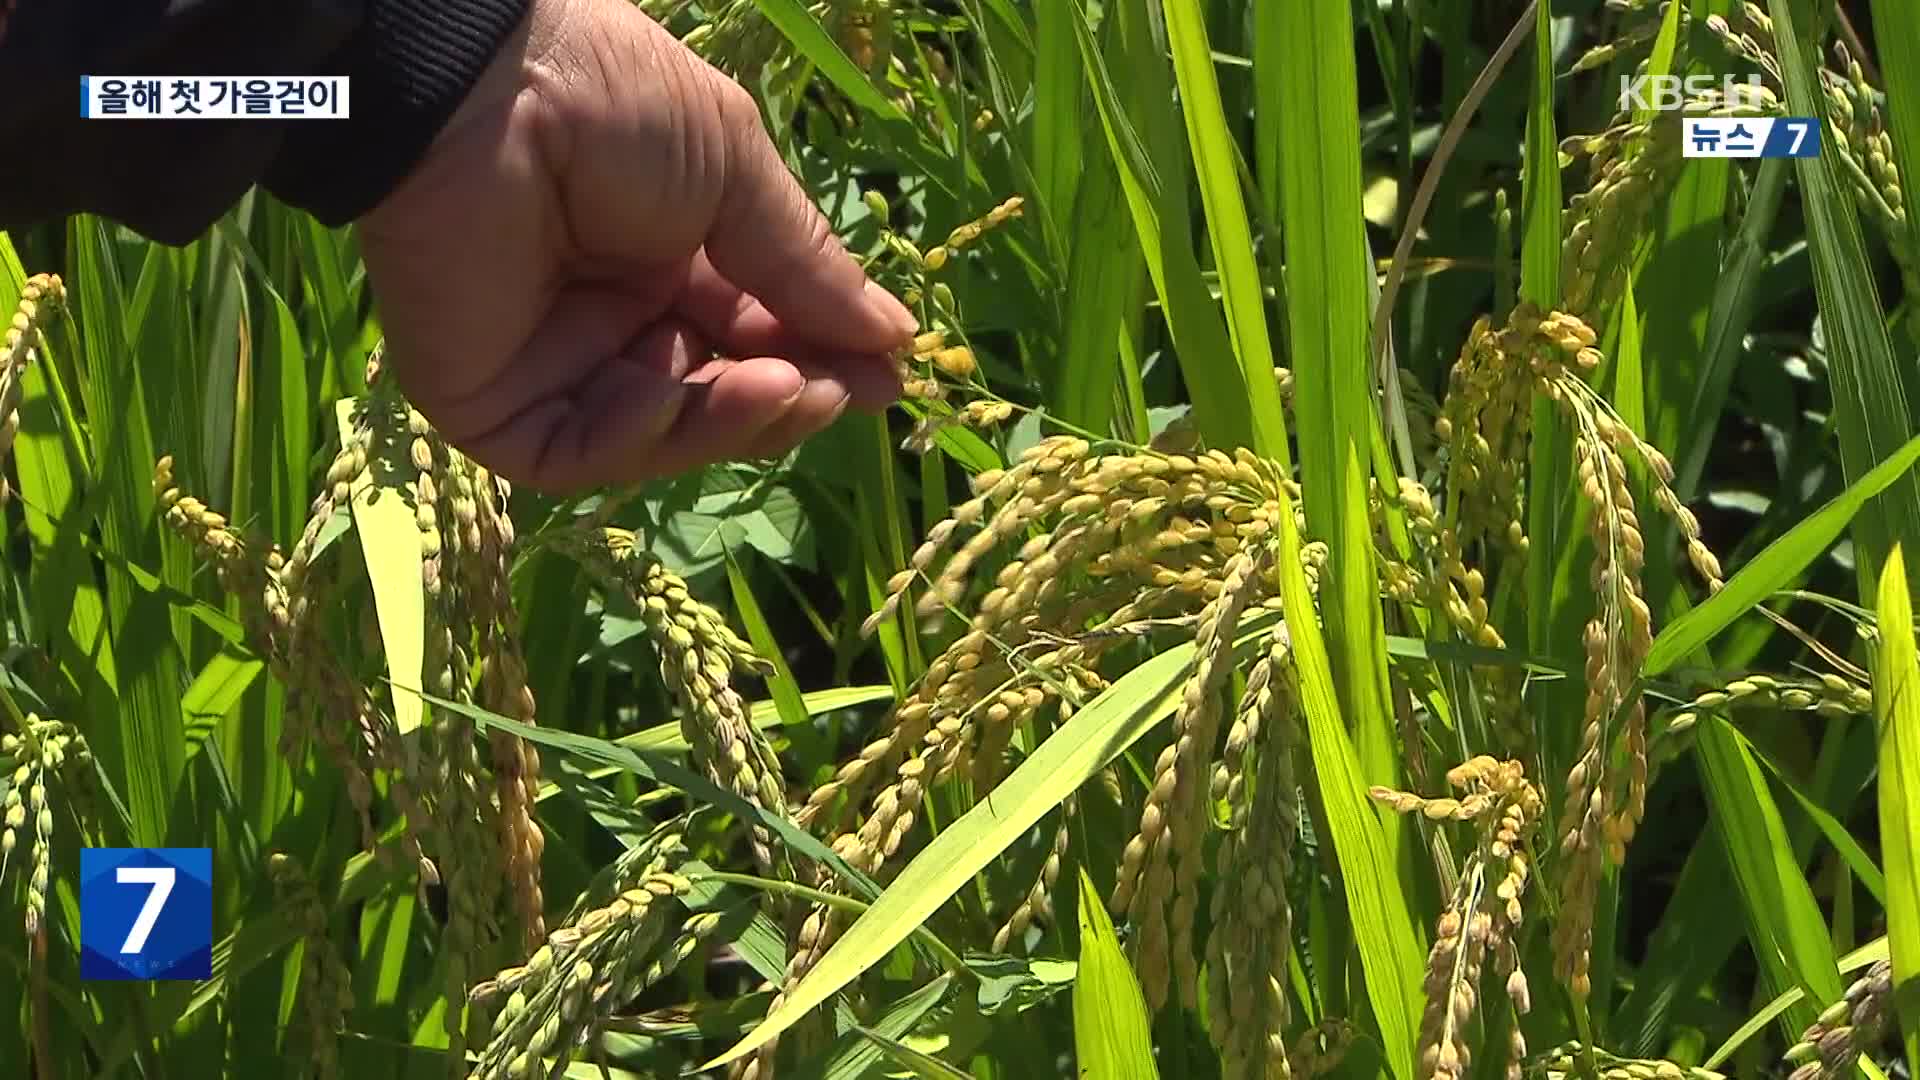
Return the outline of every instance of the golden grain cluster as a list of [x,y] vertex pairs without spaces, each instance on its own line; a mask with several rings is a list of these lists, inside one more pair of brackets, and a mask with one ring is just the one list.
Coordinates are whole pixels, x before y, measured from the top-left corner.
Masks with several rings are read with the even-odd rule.
[[[66,297],[63,283],[58,275],[40,274],[27,279],[16,307],[0,337],[0,466],[4,464],[10,453],[20,425],[19,408],[22,397],[21,379],[25,368],[41,341],[48,323],[64,309]],[[0,475],[0,503],[13,494],[4,475]]]

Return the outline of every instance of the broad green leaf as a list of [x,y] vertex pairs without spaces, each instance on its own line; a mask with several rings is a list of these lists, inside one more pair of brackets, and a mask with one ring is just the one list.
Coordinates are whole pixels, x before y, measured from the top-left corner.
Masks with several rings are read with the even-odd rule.
[[[802,703],[808,718],[875,702],[893,699],[893,688],[883,685],[869,685],[826,689],[802,695]],[[689,749],[679,721],[670,721],[612,740],[615,744],[633,749],[670,753],[684,752]],[[770,699],[752,703],[750,717],[754,726],[763,730],[778,728],[785,723],[776,702]],[[603,771],[589,775],[605,775]]]
[[[1255,254],[1238,164],[1239,151],[1224,111],[1206,24],[1206,5],[1199,0],[1163,0],[1162,4],[1185,125],[1226,314],[1233,354],[1208,357],[1210,378],[1222,386],[1242,385],[1253,425],[1251,450],[1284,462],[1290,455],[1265,310],[1265,288]],[[1315,9],[1328,14],[1317,25],[1346,33],[1347,49],[1323,55],[1306,77],[1319,94],[1312,103],[1323,134],[1337,144],[1313,147],[1318,154],[1350,148],[1338,142],[1342,133],[1350,137],[1352,157],[1345,160],[1315,156],[1313,168],[1322,175],[1351,181],[1353,209],[1358,210],[1358,139],[1353,87],[1350,12],[1345,0],[1285,5],[1289,11]],[[1360,219],[1357,212],[1341,226],[1344,202],[1322,202],[1318,214],[1341,239],[1358,239]],[[1329,341],[1330,356],[1336,364],[1348,345],[1355,351],[1346,358],[1363,371],[1362,336],[1351,342]],[[1352,303],[1364,308],[1364,276],[1343,275],[1324,285],[1338,301],[1340,290],[1358,285],[1361,296]],[[1359,249],[1349,242],[1344,253],[1357,274],[1366,274]],[[1293,275],[1292,289],[1302,290],[1314,276],[1310,270]],[[1290,245],[1287,265],[1299,266]],[[1326,48],[1328,41],[1314,41],[1308,47]],[[1291,241],[1294,221],[1289,217],[1287,239]],[[1338,79],[1344,57],[1346,82]],[[1364,328],[1364,310],[1355,316]]]
[[966,960],[968,971],[978,979],[975,1002],[981,1014],[990,1016],[1003,1011],[1009,1014],[1021,1012],[1071,986],[1076,975],[1077,965],[1074,961],[1042,958],[1023,959],[1009,956],[972,954]]
[[[1791,160],[1771,159],[1762,162],[1747,198],[1744,220],[1725,250],[1714,279],[1714,291],[1702,334],[1703,360],[1688,403],[1681,405],[1671,423],[1657,418],[1652,423],[1655,445],[1671,448],[1676,474],[1675,491],[1684,502],[1696,496],[1711,446],[1756,307],[1762,293],[1758,283],[1769,258],[1768,247],[1792,167]],[[1711,189],[1711,183],[1694,168],[1728,164],[1722,159],[1691,159],[1675,193],[1676,201]],[[1657,410],[1668,399],[1650,374],[1650,388]],[[1677,441],[1668,442],[1660,433],[1665,425],[1678,428]],[[1720,212],[1703,206],[1699,220],[1717,218]],[[1721,169],[1720,202],[1725,203],[1725,172]],[[1655,362],[1655,372],[1662,371],[1662,362]]]
[[1860,882],[1877,901],[1884,903],[1886,895],[1885,875],[1840,821],[1801,789],[1770,757],[1756,748],[1743,732],[1730,727],[1729,731],[1753,757],[1771,773],[1782,788],[1788,792],[1820,832],[1834,848]]
[[768,681],[774,703],[783,725],[795,727],[806,723],[809,714],[799,687],[750,586],[730,550],[725,561],[729,584],[735,608],[747,630],[749,640],[758,654],[773,665],[775,671]]
[[906,117],[894,103],[880,92],[833,38],[819,20],[798,0],[752,0],[769,21],[778,28],[837,89],[860,106],[885,119],[904,121]]
[[970,1075],[928,1054],[904,1044],[897,1039],[865,1026],[857,1026],[854,1030],[896,1064],[902,1067],[919,1080],[971,1080]]
[[1078,887],[1079,957],[1073,992],[1073,1018],[1078,1077],[1118,1080],[1157,1080],[1159,1075],[1155,1061],[1148,1013],[1144,996],[1096,886],[1081,867]]
[[788,487],[763,483],[750,473],[729,467],[709,468],[700,478],[700,493],[690,504],[665,518],[653,549],[673,571],[691,579],[723,564],[728,551],[748,546],[781,563],[811,562],[811,533],[799,502]]
[[[1344,0],[1304,0],[1279,6],[1282,68],[1277,132],[1281,140],[1281,231],[1287,271],[1288,352],[1293,362],[1302,495],[1309,535],[1329,545],[1328,569],[1319,597],[1339,713],[1352,733],[1362,784],[1399,785],[1399,755],[1388,698],[1385,643],[1368,497],[1372,429],[1378,424],[1371,343],[1372,279],[1362,208],[1359,118],[1352,104],[1358,96],[1351,4]],[[1396,849],[1401,825],[1397,820],[1375,822],[1387,851]],[[1287,463],[1285,451],[1263,443],[1263,455]]]
[[[1170,82],[1147,23],[1148,11],[1126,5],[1107,9],[1119,51],[1136,65],[1128,80],[1129,97],[1123,96],[1087,24],[1083,0],[1074,0],[1077,17],[1072,21],[1084,69],[1109,150],[1120,177],[1141,250],[1174,345],[1175,358],[1192,401],[1195,425],[1204,437],[1218,446],[1253,446],[1255,434],[1253,411],[1243,379],[1222,382],[1214,370],[1220,358],[1233,355],[1232,339],[1195,258],[1183,162],[1153,136],[1168,122]],[[1128,112],[1127,101],[1138,102],[1138,118]]]
[[[1719,253],[1730,166],[1725,160],[1686,159],[1670,193],[1655,212],[1654,234],[1643,261],[1636,267],[1623,301],[1635,303],[1645,314],[1645,334],[1639,337],[1645,393],[1631,404],[1644,409],[1645,421],[1629,425],[1679,462],[1695,443],[1709,441],[1724,402],[1716,396],[1710,409],[1689,408],[1703,388],[1701,371],[1717,360],[1706,348],[1710,310],[1721,285]],[[1662,21],[1647,68],[1648,76],[1712,72],[1698,56],[1676,72],[1682,6],[1672,5]],[[1691,13],[1698,20],[1705,8],[1726,16],[1729,0],[1694,2]],[[1670,576],[1664,559],[1646,568],[1662,577]],[[1670,531],[1666,522],[1659,521],[1649,545]],[[1636,121],[1651,120],[1651,108],[1636,112]],[[1653,597],[1666,595],[1656,581],[1648,591]],[[1766,221],[1771,222],[1772,206],[1761,207]],[[1627,405],[1615,398],[1617,409]]]
[[866,912],[860,916],[757,1028],[724,1053],[701,1066],[704,1071],[743,1057],[782,1033],[882,959],[984,868],[1090,777],[1177,707],[1180,687],[1192,662],[1193,646],[1187,642],[1163,652],[1116,681],[1058,729],[998,785],[991,800],[983,800],[945,828],[902,871]]
[[[274,407],[260,409],[255,446],[261,448],[261,460],[256,466],[256,474],[266,477],[262,495],[270,495],[279,520],[272,522],[276,536],[297,537],[306,519],[306,489],[315,410],[308,381],[308,359],[296,319],[276,289],[264,289],[269,310],[264,314],[265,330],[257,355],[261,360],[263,385],[279,390]],[[351,515],[335,515],[328,520],[345,525]]]
[[[1060,419],[1097,433],[1107,433],[1116,414],[1116,382],[1128,377],[1115,342],[1122,330],[1128,307],[1137,304],[1144,291],[1145,273],[1120,180],[1109,157],[1099,153],[1082,171],[1071,208],[1063,351],[1051,398],[1052,410]],[[1049,4],[1043,8],[1068,10],[1068,4]],[[1090,132],[1087,138],[1090,150],[1099,148]]]
[[973,473],[1004,467],[1005,463],[992,447],[977,432],[964,427],[948,426],[941,429],[935,437],[935,444],[944,453]]
[[1875,708],[1878,725],[1878,802],[1880,833],[1887,878],[1887,920],[1896,1009],[1910,1068],[1920,1068],[1920,652],[1916,652],[1911,601],[1901,544],[1895,542],[1880,579],[1878,610],[1879,648],[1874,672]]
[[[1787,1009],[1804,1000],[1806,995],[1803,989],[1796,987],[1777,996],[1726,1039],[1703,1063],[1704,1068],[1715,1069],[1730,1059],[1739,1048]],[[1881,937],[1842,958],[1838,965],[1840,972],[1850,974],[1870,966],[1889,955],[1888,939]]]
[[1522,181],[1522,297],[1548,311],[1557,304],[1561,294],[1560,272],[1562,256],[1562,190],[1554,110],[1554,81],[1551,3],[1541,2],[1535,10],[1534,43],[1532,81],[1528,101],[1526,141]]
[[900,998],[868,1027],[856,1026],[840,1036],[819,1062],[804,1062],[794,1072],[795,1080],[864,1080],[881,1061],[884,1051],[872,1036],[894,1040],[905,1037],[944,999],[954,978],[953,973],[944,973],[920,988]]
[[[98,521],[101,546],[131,561],[155,561],[159,542],[152,477],[155,459],[144,365],[171,360],[174,347],[162,298],[174,276],[164,249],[148,247],[130,290],[122,277],[132,261],[120,259],[109,222],[89,215],[69,219],[66,232],[76,271],[70,285],[78,329],[77,371],[80,397],[89,418],[112,421],[87,424],[93,466],[85,518],[65,524],[84,529],[86,516]],[[116,567],[105,574],[111,648],[119,675],[117,711],[88,732],[93,749],[124,779],[134,811],[135,836],[141,844],[162,844],[181,805],[176,801],[186,776],[178,693],[185,680],[168,610],[152,596],[142,592]]]
[[1084,166],[1082,148],[1089,137],[1083,114],[1085,90],[1074,32],[1068,20],[1080,17],[1073,4],[1053,3],[1035,5],[1033,37],[1035,49],[1030,150],[1036,193],[1058,239],[1055,257],[1072,250],[1077,237],[1093,238],[1071,227],[1077,204],[1085,198],[1078,193]]
[[[1724,846],[1761,974],[1762,985],[1776,995],[1798,986],[1823,1003],[1838,1000],[1842,991],[1832,945],[1818,904],[1794,854],[1785,825],[1756,762],[1721,716],[1702,717],[1695,747],[1714,830]],[[1793,1039],[1814,1019],[1815,1010],[1803,1006],[1788,1010],[1784,1034]]]
[[[1834,415],[1844,475],[1850,483],[1864,477],[1914,435],[1909,403],[1867,255],[1858,212],[1837,152],[1795,160],[1805,219],[1815,287],[1824,330]],[[1817,75],[1817,47],[1811,38],[1815,0],[1768,0],[1790,115],[1824,118],[1828,106]],[[1859,556],[1855,561],[1862,597],[1873,594],[1873,579],[1895,541],[1920,539],[1920,478],[1906,477],[1889,485],[1884,494],[1862,507],[1852,534]]]
[[653,752],[635,750],[584,734],[528,725],[467,704],[422,694],[421,699],[437,708],[465,716],[485,728],[498,728],[533,743],[617,768],[657,784],[673,787],[692,797],[741,818],[757,821],[798,853],[828,865],[849,886],[871,897],[881,891],[863,874],[856,871],[814,837],[783,816],[766,811],[679,764]]
[[1665,626],[1655,638],[1642,669],[1647,677],[1664,673],[1775,592],[1791,583],[1803,570],[1825,554],[1869,500],[1911,471],[1920,459],[1920,437],[1915,437],[1833,499],[1770,544],[1725,582],[1723,590]]
[[[423,717],[421,690],[425,656],[425,594],[422,578],[422,552],[419,526],[414,512],[399,486],[373,474],[378,464],[370,458],[367,467],[352,481],[351,510],[373,593],[388,673],[396,689],[392,699],[397,730],[404,736],[418,729]],[[338,430],[343,443],[352,442],[357,398],[343,398],[336,405]]]
[[1647,429],[1647,409],[1643,355],[1643,337],[1641,316],[1634,293],[1637,273],[1629,268],[1627,284],[1622,292],[1618,322],[1617,346],[1611,360],[1613,389],[1608,398],[1630,431],[1645,437]]
[[190,759],[199,752],[202,745],[218,725],[233,709],[265,669],[264,663],[256,657],[237,653],[229,649],[215,654],[201,669],[182,697],[181,708],[186,720],[187,753]]
[[1359,950],[1367,997],[1373,1008],[1390,1071],[1401,1080],[1412,1080],[1424,961],[1407,901],[1410,884],[1402,881],[1377,810],[1365,794],[1369,787],[1342,717],[1330,663],[1305,575],[1290,498],[1282,491],[1277,515],[1280,542],[1278,555],[1286,629],[1291,638],[1292,672],[1307,725],[1310,756],[1346,898],[1347,919]]
[[[1671,5],[1665,12],[1654,41],[1646,69],[1649,77],[1665,76],[1674,73],[1675,55],[1679,39],[1682,11],[1681,5]],[[1635,122],[1644,122],[1651,118],[1653,110],[1650,105],[1643,109],[1635,109]]]

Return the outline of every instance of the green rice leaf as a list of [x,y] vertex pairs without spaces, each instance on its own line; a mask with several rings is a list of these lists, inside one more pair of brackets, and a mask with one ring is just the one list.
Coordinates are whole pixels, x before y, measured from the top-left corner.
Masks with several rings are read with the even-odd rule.
[[[1155,92],[1167,79],[1145,20],[1146,12],[1126,6],[1108,9],[1106,17],[1116,23],[1117,49],[1136,67],[1129,77],[1130,96],[1124,98],[1088,25],[1082,0],[1075,0],[1077,17],[1072,22],[1083,66],[1110,153],[1117,168],[1140,247],[1174,345],[1183,380],[1190,395],[1196,428],[1213,445],[1253,446],[1255,437],[1253,410],[1243,379],[1221,379],[1221,358],[1233,355],[1232,339],[1195,256],[1183,173],[1162,175],[1168,164],[1179,160],[1158,152],[1164,98]],[[1138,102],[1138,118],[1127,111],[1128,100]]]
[[890,120],[903,121],[907,118],[894,103],[880,92],[833,38],[819,20],[811,14],[799,0],[752,0],[763,14],[818,70],[838,90],[857,104],[878,116]]
[[1078,891],[1079,958],[1073,990],[1073,1019],[1078,1076],[1118,1080],[1159,1080],[1145,999],[1096,886],[1081,867]]
[[266,668],[259,658],[228,649],[214,655],[200,670],[181,698],[181,708],[186,720],[186,752],[190,761],[221,721],[225,719]]
[[981,801],[941,831],[906,867],[865,913],[857,919],[762,1024],[725,1052],[699,1067],[704,1071],[738,1060],[785,1031],[885,957],[984,868],[1094,774],[1177,707],[1180,688],[1194,657],[1190,641],[1162,653],[1121,677],[1053,733],[995,789],[993,799]]
[[[1724,846],[1764,986],[1776,995],[1798,986],[1819,1002],[1837,1001],[1843,989],[1827,928],[1814,894],[1798,863],[1783,820],[1756,761],[1723,717],[1712,716],[1701,719],[1695,754],[1702,773],[1713,829]],[[1787,1011],[1782,1032],[1792,1040],[1814,1019],[1815,1010],[1802,1004]]]
[[[894,698],[893,689],[885,684],[830,688],[803,694],[801,700],[807,718]],[[632,749],[668,753],[681,753],[690,749],[678,721],[667,721],[612,740],[614,744]],[[778,728],[786,723],[776,700],[767,699],[751,703],[750,722],[762,730]],[[590,776],[608,775],[614,770],[608,769],[594,771]]]
[[1792,797],[1861,883],[1878,902],[1886,903],[1886,876],[1841,822],[1801,789],[1768,755],[1762,752],[1739,729],[1730,729],[1738,740]]
[[873,1028],[856,1025],[855,1032],[881,1051],[885,1056],[920,1080],[971,1080],[970,1074],[964,1072]]
[[1063,353],[1050,397],[1053,411],[1060,419],[1097,433],[1108,432],[1116,416],[1116,383],[1129,377],[1116,344],[1130,306],[1136,306],[1145,289],[1145,273],[1120,179],[1111,160],[1102,153],[1091,160],[1080,175],[1071,209]]
[[809,718],[809,713],[795,677],[731,548],[725,552],[725,567],[735,609],[748,633],[748,639],[758,654],[773,665],[773,673],[767,682],[782,725],[795,726],[805,724]]
[[[1703,1063],[1704,1068],[1715,1069],[1731,1058],[1737,1050],[1784,1011],[1805,999],[1805,991],[1796,987],[1779,995],[1751,1017],[1724,1041]],[[1850,974],[1868,967],[1889,955],[1888,941],[1884,936],[1843,957],[1838,964],[1840,972]]]
[[1916,652],[1911,601],[1901,544],[1895,544],[1881,575],[1878,603],[1879,648],[1874,673],[1874,700],[1879,729],[1878,809],[1882,848],[1887,875],[1887,919],[1896,1009],[1909,1066],[1920,1067],[1920,652]]
[[1643,673],[1649,677],[1664,673],[1775,592],[1789,585],[1837,540],[1870,499],[1910,473],[1920,458],[1920,437],[1913,438],[1834,498],[1773,542],[1732,576],[1720,592],[1664,627],[1656,637],[1648,653]]
[[[1243,383],[1251,413],[1255,451],[1274,460],[1287,460],[1286,432],[1265,311],[1264,283],[1257,264],[1238,164],[1239,152],[1223,108],[1202,0],[1162,0],[1192,161],[1196,172],[1234,355],[1212,357],[1213,379],[1226,386]],[[1345,202],[1321,203],[1320,218],[1334,223],[1331,231],[1346,241],[1343,259],[1360,275],[1367,273],[1358,244],[1359,216],[1358,141],[1348,4],[1336,2],[1285,4],[1289,10],[1321,9],[1316,27],[1345,30],[1346,48],[1320,53],[1335,69],[1308,72],[1318,95],[1291,112],[1313,113],[1317,133],[1332,144],[1313,147],[1318,153],[1351,149],[1350,168],[1326,169],[1328,158],[1311,158],[1314,172],[1350,182],[1352,217],[1343,219]],[[1329,341],[1329,359],[1347,355],[1364,380],[1363,331],[1353,341]],[[1365,308],[1365,277],[1347,274],[1324,285],[1339,298],[1340,290],[1358,287],[1359,297],[1349,307]],[[1364,309],[1330,315],[1340,330],[1351,331],[1346,316],[1364,322]],[[1338,81],[1338,60],[1345,58],[1347,81]],[[1293,288],[1299,290],[1310,273],[1294,275]],[[1230,368],[1234,356],[1240,361],[1237,376]],[[1307,45],[1327,47],[1325,40]]]
[[1372,1006],[1390,1071],[1401,1080],[1411,1080],[1422,995],[1423,958],[1407,902],[1408,885],[1402,881],[1376,809],[1365,794],[1368,786],[1342,718],[1330,663],[1305,575],[1290,501],[1283,492],[1278,514],[1282,595],[1294,663],[1292,673],[1307,722],[1310,755],[1344,889],[1349,923],[1359,950],[1367,996]]
[[[1282,229],[1287,275],[1289,350],[1295,373],[1301,483],[1309,533],[1329,545],[1328,577],[1321,594],[1327,646],[1341,713],[1352,727],[1364,784],[1398,785],[1399,761],[1388,701],[1385,643],[1367,495],[1371,435],[1378,421],[1370,357],[1371,277],[1361,198],[1359,121],[1352,104],[1358,94],[1351,6],[1346,0],[1304,0],[1280,6],[1282,68],[1279,118]],[[1380,824],[1388,850],[1395,848],[1400,822]]]
[[[1836,152],[1796,160],[1815,288],[1824,327],[1835,424],[1844,476],[1851,483],[1866,475],[1914,435],[1907,396],[1868,259],[1858,213]],[[1904,477],[1861,509],[1852,534],[1859,554],[1855,561],[1862,597],[1875,594],[1873,579],[1896,540],[1920,538],[1920,478]],[[1815,5],[1812,0],[1768,0],[1791,115],[1825,117],[1827,105],[1816,74],[1816,56],[1810,35]]]
[[[905,1037],[944,999],[955,975],[946,972],[920,988],[900,998],[868,1027],[856,1026],[838,1039],[819,1064],[805,1063],[796,1072],[796,1080],[862,1080],[881,1061],[884,1051],[874,1038],[897,1040]],[[769,978],[779,979],[781,973],[776,970]]]
[[497,728],[533,743],[626,771],[645,780],[677,789],[692,797],[734,815],[758,822],[798,853],[814,859],[833,869],[841,881],[871,897],[879,892],[868,877],[854,870],[816,838],[783,816],[766,811],[683,766],[656,753],[633,750],[602,739],[573,732],[524,724],[474,706],[422,693],[422,701],[471,719],[483,728]]

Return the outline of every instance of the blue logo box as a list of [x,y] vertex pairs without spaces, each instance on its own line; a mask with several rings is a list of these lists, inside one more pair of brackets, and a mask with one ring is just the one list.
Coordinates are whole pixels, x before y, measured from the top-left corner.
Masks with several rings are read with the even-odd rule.
[[204,980],[211,977],[211,901],[212,861],[210,848],[82,848],[79,889],[82,979],[94,980]]

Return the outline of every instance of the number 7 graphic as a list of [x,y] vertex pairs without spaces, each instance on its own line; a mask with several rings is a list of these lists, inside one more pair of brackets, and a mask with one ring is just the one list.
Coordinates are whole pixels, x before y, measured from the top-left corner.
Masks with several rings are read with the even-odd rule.
[[152,886],[119,952],[124,955],[141,953],[175,883],[177,873],[173,867],[133,867],[123,866],[116,869],[116,881],[121,884],[139,884]]

